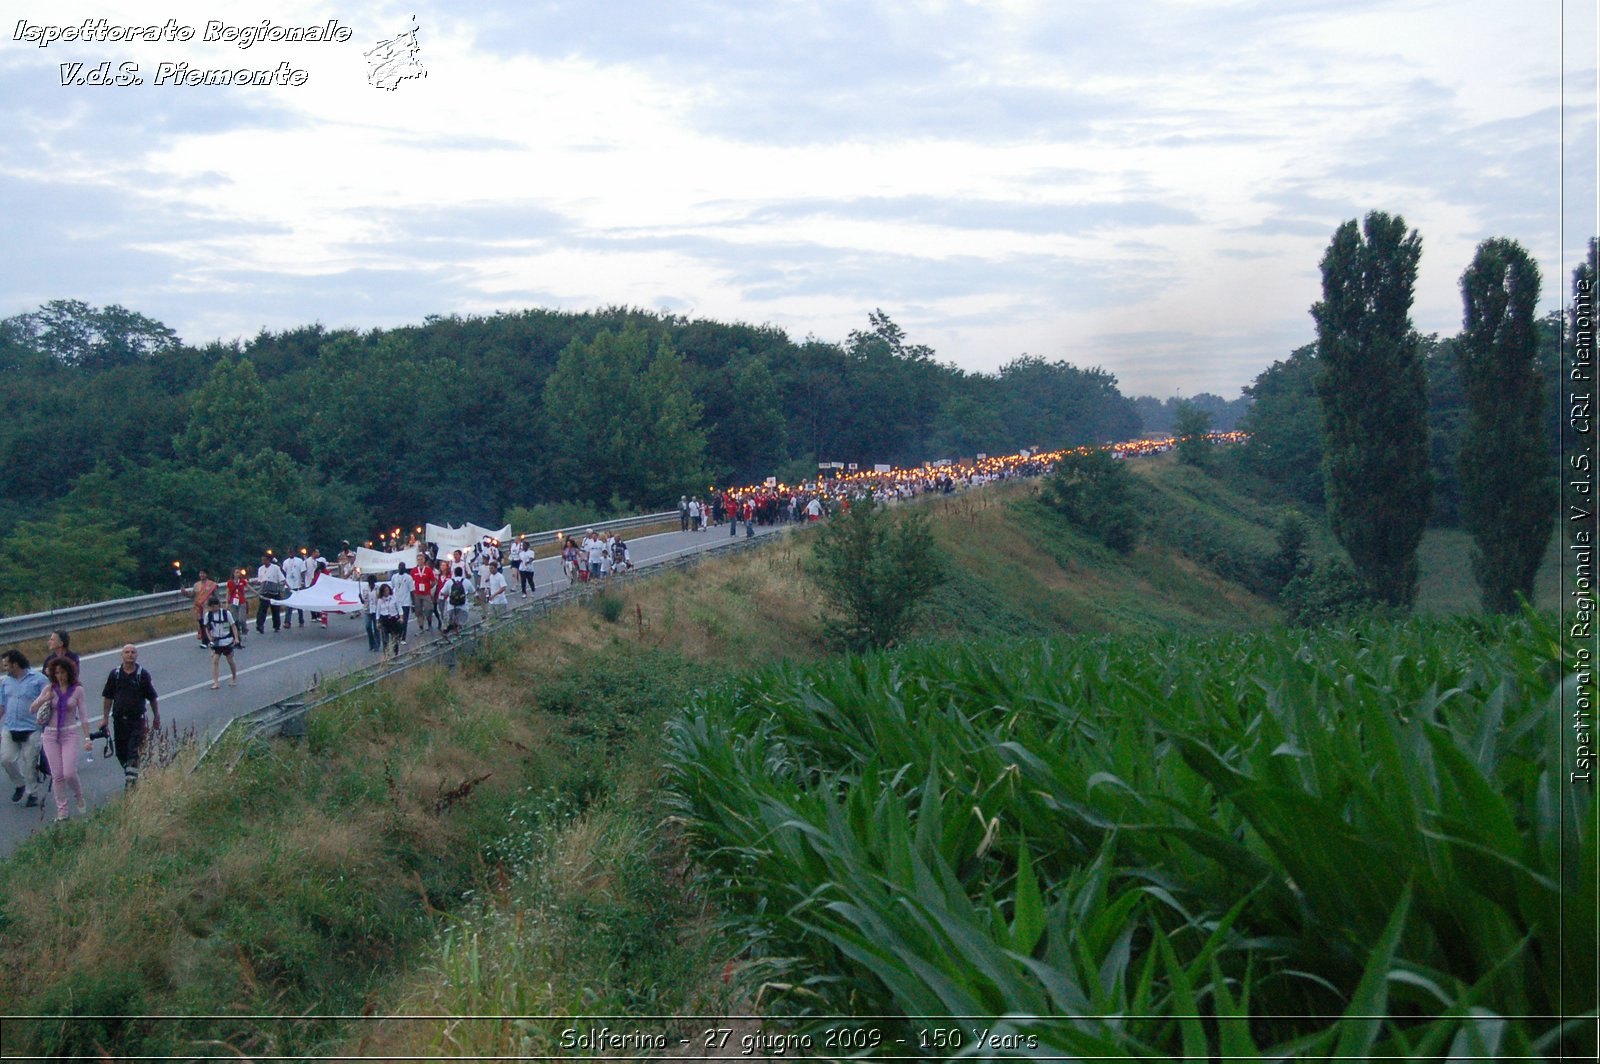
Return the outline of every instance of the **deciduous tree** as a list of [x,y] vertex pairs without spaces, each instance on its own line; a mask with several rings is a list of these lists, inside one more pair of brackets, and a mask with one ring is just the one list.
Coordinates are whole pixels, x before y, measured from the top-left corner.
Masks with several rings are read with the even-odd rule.
[[652,506],[695,487],[705,471],[705,438],[700,423],[700,409],[685,383],[682,361],[665,339],[652,350],[645,332],[630,324],[619,334],[604,329],[589,343],[574,341],[562,353],[544,389],[544,405],[549,427],[555,488],[551,496],[600,503],[616,495],[631,505]]
[[1175,425],[1175,434],[1178,438],[1177,449],[1179,461],[1199,467],[1207,466],[1210,457],[1209,444],[1205,437],[1210,430],[1212,418],[1210,413],[1191,403],[1179,403]]
[[0,544],[0,573],[4,574],[0,592],[0,602],[8,612],[25,612],[107,599],[129,594],[137,568],[132,551],[137,531],[107,515],[96,514],[88,518],[64,506],[41,519],[18,522]]
[[1304,345],[1263,371],[1245,391],[1251,400],[1251,406],[1240,427],[1251,435],[1241,451],[1245,467],[1278,484],[1301,502],[1320,511],[1324,504],[1323,457],[1323,416],[1315,385],[1317,365],[1315,346]]

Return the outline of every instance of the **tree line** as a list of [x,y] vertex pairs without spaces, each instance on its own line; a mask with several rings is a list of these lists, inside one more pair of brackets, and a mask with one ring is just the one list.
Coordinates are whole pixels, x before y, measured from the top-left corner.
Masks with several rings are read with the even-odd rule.
[[[1323,298],[1311,307],[1318,339],[1265,370],[1245,391],[1252,403],[1240,426],[1252,434],[1239,460],[1311,509],[1322,510],[1350,559],[1363,591],[1381,604],[1408,609],[1417,594],[1417,547],[1428,523],[1464,527],[1474,538],[1472,565],[1486,609],[1502,613],[1516,608],[1519,595],[1531,599],[1534,578],[1554,530],[1563,424],[1552,390],[1560,381],[1564,347],[1563,312],[1537,316],[1541,271],[1517,241],[1498,237],[1481,243],[1460,278],[1464,327],[1455,337],[1418,336],[1409,317],[1422,243],[1400,217],[1376,211],[1338,227],[1321,261]],[[1596,276],[1597,243],[1591,239],[1587,259],[1572,274],[1573,296]]]
[[229,343],[185,345],[170,328],[127,309],[59,300],[0,322],[0,363],[16,397],[0,428],[0,607],[15,609],[170,587],[174,560],[188,571],[252,562],[265,547],[330,546],[372,532],[440,518],[492,525],[530,513],[596,514],[658,508],[715,484],[815,477],[819,462],[916,464],[930,459],[1122,440],[1141,432],[1140,415],[1109,372],[1023,355],[987,375],[944,364],[880,311],[840,343],[792,339],[775,327],[723,323],[626,308],[577,313],[537,309],[482,317],[430,316],[420,325],[360,332],[310,325]]
[[61,299],[0,322],[0,367],[13,387],[10,416],[0,421],[0,608],[12,610],[167,587],[175,561],[218,568],[256,558],[265,546],[323,545],[436,517],[495,525],[559,515],[551,524],[664,505],[676,495],[773,476],[792,483],[815,475],[819,462],[916,464],[929,459],[1128,440],[1142,433],[1241,427],[1252,434],[1239,463],[1312,511],[1325,511],[1361,576],[1383,601],[1408,605],[1415,591],[1415,545],[1426,523],[1466,526],[1477,537],[1480,574],[1513,574],[1485,596],[1501,608],[1528,584],[1548,533],[1561,417],[1540,388],[1560,373],[1562,315],[1535,316],[1539,271],[1514,240],[1486,241],[1463,277],[1464,329],[1457,337],[1419,336],[1408,320],[1421,238],[1400,219],[1377,212],[1339,227],[1322,262],[1324,297],[1313,309],[1318,339],[1264,370],[1236,401],[1202,393],[1185,401],[1123,396],[1112,373],[1023,354],[989,375],[944,364],[879,310],[841,343],[792,339],[779,329],[616,307],[581,313],[536,309],[482,317],[430,316],[420,325],[363,332],[310,325],[223,344],[185,345],[170,328],[129,309]]

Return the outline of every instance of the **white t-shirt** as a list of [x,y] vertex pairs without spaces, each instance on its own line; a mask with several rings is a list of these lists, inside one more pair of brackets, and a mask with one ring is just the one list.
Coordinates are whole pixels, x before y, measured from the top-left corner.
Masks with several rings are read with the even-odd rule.
[[415,583],[409,573],[397,573],[388,581],[394,592],[394,597],[398,605],[403,609],[413,604],[413,594]]
[[493,572],[486,578],[485,589],[486,597],[489,604],[504,604],[507,600],[507,585],[503,573]]
[[292,555],[283,564],[283,569],[287,582],[287,586],[292,590],[303,589],[306,585],[306,560],[297,555]]

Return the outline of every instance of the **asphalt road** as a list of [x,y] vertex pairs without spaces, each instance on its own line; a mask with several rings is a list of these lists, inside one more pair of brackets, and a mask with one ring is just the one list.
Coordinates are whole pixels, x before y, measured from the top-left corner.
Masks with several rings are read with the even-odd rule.
[[[265,634],[256,635],[253,624],[234,656],[239,675],[238,687],[229,687],[226,662],[221,662],[221,689],[211,690],[211,656],[192,632],[139,644],[139,663],[148,669],[155,685],[164,729],[176,724],[180,737],[191,732],[202,741],[221,731],[231,719],[310,690],[321,681],[373,663],[378,657],[368,649],[364,620],[360,615],[331,615],[326,630],[307,616],[306,623],[274,633],[268,616]],[[636,571],[730,541],[727,527],[699,532],[669,532],[627,541]],[[28,809],[10,801],[10,781],[0,773],[0,856],[9,855],[24,838],[55,821],[54,796],[46,796],[42,807]],[[122,793],[122,770],[115,758],[102,757],[104,744],[96,740],[91,755],[79,750],[79,773],[91,811]],[[83,656],[82,669],[91,725],[98,727],[102,702],[99,693],[110,670],[119,663],[119,649]],[[536,563],[537,598],[566,589],[558,557]],[[409,649],[421,648],[438,637],[431,632],[419,638],[413,627]],[[756,527],[757,536],[770,534],[789,526]],[[529,602],[512,590],[512,609]]]

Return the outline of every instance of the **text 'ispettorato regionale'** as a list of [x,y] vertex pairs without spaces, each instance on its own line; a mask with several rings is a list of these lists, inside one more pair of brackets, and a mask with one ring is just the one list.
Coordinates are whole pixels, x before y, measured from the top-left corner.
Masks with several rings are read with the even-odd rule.
[[[161,23],[137,25],[113,23],[104,18],[90,18],[74,24],[36,24],[19,19],[13,33],[13,40],[47,48],[53,44],[82,43],[154,44],[199,42],[225,44],[244,50],[262,43],[342,43],[351,40],[353,30],[334,19],[315,25],[284,25],[265,20],[258,23],[234,24],[212,19],[197,27],[170,18]],[[310,73],[283,60],[275,68],[201,67],[188,62],[158,61],[155,66],[154,85],[304,85]],[[98,63],[70,62],[60,64],[62,85],[145,85],[137,62],[106,60]]]

